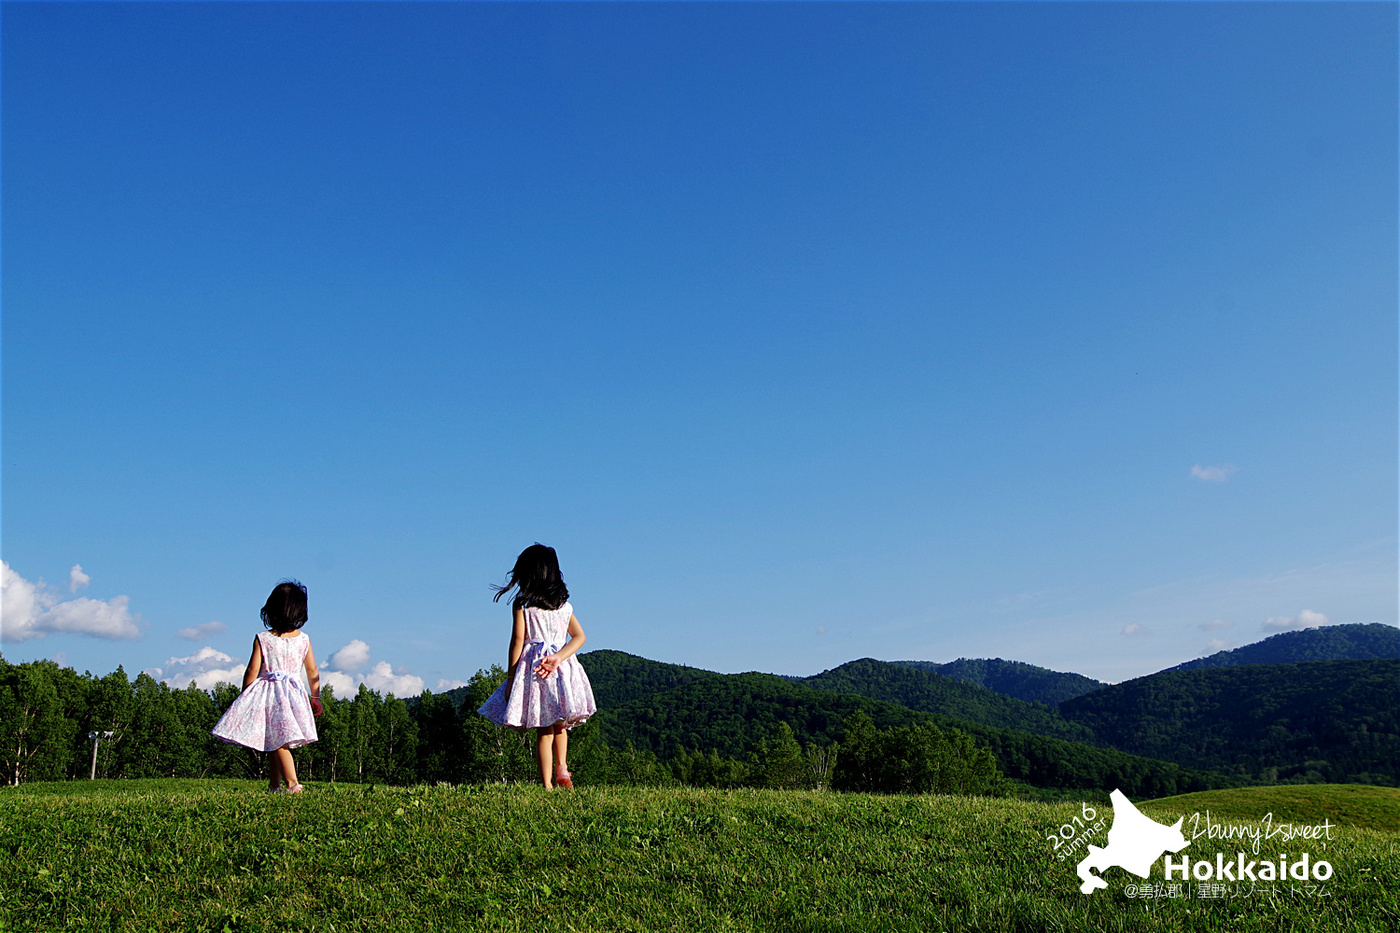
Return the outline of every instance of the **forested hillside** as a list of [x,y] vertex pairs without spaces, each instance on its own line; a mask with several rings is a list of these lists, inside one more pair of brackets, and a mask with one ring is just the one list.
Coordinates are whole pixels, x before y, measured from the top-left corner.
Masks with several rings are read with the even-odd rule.
[[[1061,714],[905,666],[862,660],[799,682],[764,674],[723,675],[609,651],[587,655],[601,712],[574,736],[571,758],[597,781],[653,785],[675,780],[707,786],[825,786],[855,716],[889,737],[859,742],[866,750],[916,740],[921,750],[909,757],[910,768],[944,772],[963,736],[992,754],[1002,775],[1041,788],[1121,788],[1131,796],[1159,796],[1237,783],[1310,782],[1400,783],[1400,726],[1397,722],[1399,661],[1340,661],[1165,672],[1097,691],[1061,704]],[[233,686],[174,689],[143,674],[131,681],[121,669],[103,677],[81,675],[48,661],[11,665],[0,658],[0,774],[5,783],[84,777],[91,767],[90,731],[115,733],[98,747],[98,777],[258,776],[264,766],[260,755],[213,740],[208,731],[237,693]],[[407,702],[361,687],[349,698],[325,689],[319,741],[296,752],[298,769],[309,780],[401,783],[530,780],[531,738],[488,722],[474,712],[505,675],[495,667],[448,695],[423,694]],[[1097,745],[1003,727],[1006,722],[1091,737]],[[923,787],[884,769],[872,787]],[[977,781],[997,781],[981,770]]]
[[1122,750],[1267,783],[1279,780],[1392,785],[1400,782],[1400,660],[1355,660],[1272,665],[1251,665],[1187,671],[1166,671],[1113,686],[1061,704],[1063,715],[1090,728],[1100,740]]
[[603,649],[583,653],[579,656],[592,685],[595,698],[600,708],[608,708],[708,678],[720,676],[713,672],[686,666],[654,661],[619,651]]
[[778,734],[785,725],[801,744],[820,747],[840,739],[849,716],[863,712],[880,729],[908,728],[920,722],[969,734],[977,746],[990,750],[1005,776],[1041,787],[1096,788],[1119,787],[1130,795],[1150,796],[1223,786],[1230,783],[1223,777],[1119,751],[958,720],[860,696],[819,690],[769,674],[717,675],[599,712],[604,739],[613,747],[635,746],[667,760],[683,749],[716,750],[721,756],[736,757]]
[[680,748],[716,751],[724,757],[742,757],[755,743],[775,733],[780,723],[787,723],[800,742],[824,745],[839,739],[844,721],[858,710],[866,713],[879,729],[912,726],[923,719],[913,711],[894,704],[882,703],[851,694],[828,694],[768,674],[748,673],[712,676],[673,690],[660,692],[610,708],[600,708],[597,718],[602,724],[602,735],[609,744],[620,746],[629,742],[667,759]]
[[1256,664],[1275,664],[1341,660],[1368,660],[1400,657],[1400,629],[1379,623],[1337,625],[1277,634],[1240,648],[1220,652],[1178,665],[1167,670],[1194,670]]
[[802,680],[802,684],[816,689],[837,693],[849,693],[900,705],[916,711],[936,713],[953,719],[1087,743],[1094,743],[1093,733],[1083,725],[1068,721],[1055,709],[1017,699],[946,676],[891,662],[884,662],[866,658],[851,662]]
[[889,663],[938,674],[988,689],[1000,694],[1028,702],[1040,703],[1055,707],[1061,702],[1102,688],[1106,683],[1076,673],[1055,671],[1022,662],[999,659],[961,659],[944,663],[925,661],[894,661]]

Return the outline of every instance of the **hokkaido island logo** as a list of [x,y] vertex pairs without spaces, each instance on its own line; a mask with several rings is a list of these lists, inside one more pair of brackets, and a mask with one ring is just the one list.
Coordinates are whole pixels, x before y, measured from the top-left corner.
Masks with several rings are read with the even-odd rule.
[[1087,848],[1088,854],[1077,866],[1077,874],[1083,882],[1078,890],[1088,895],[1098,888],[1106,888],[1107,884],[1093,869],[1102,872],[1109,867],[1118,866],[1144,879],[1148,877],[1152,865],[1161,855],[1178,852],[1190,844],[1181,831],[1184,818],[1169,826],[1156,822],[1139,811],[1120,790],[1115,789],[1110,796],[1114,812],[1113,824],[1108,831],[1108,844],[1106,848],[1089,844]]

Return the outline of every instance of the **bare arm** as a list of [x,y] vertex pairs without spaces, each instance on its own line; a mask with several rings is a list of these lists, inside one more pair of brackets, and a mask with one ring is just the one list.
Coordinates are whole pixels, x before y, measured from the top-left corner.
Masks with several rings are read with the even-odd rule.
[[314,715],[321,715],[323,708],[319,698],[320,688],[319,670],[314,657],[314,651],[309,643],[304,662],[304,667],[310,687],[310,700]]
[[516,666],[523,651],[526,631],[523,608],[514,608],[513,613],[513,628],[508,653],[507,680],[513,679]]
[[257,678],[262,668],[262,654],[259,640],[255,635],[252,651],[243,681],[242,689],[246,690]]
[[576,617],[571,614],[567,632],[571,637],[561,650],[541,660],[535,671],[540,677],[547,679],[563,661],[572,656],[582,647],[586,640],[585,635]]

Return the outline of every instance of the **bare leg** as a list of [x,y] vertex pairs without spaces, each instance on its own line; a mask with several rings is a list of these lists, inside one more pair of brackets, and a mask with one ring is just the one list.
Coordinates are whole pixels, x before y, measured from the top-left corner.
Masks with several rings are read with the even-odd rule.
[[288,791],[291,791],[299,786],[297,780],[294,761],[291,753],[287,745],[276,750],[273,754],[286,784]]
[[281,763],[277,750],[267,753],[269,770],[269,791],[272,792],[281,789],[283,778]]
[[537,757],[543,786],[548,790],[553,790],[553,727],[545,727],[537,729]]
[[568,769],[567,761],[568,741],[568,730],[564,727],[563,723],[555,724],[555,730],[553,739],[554,753],[557,764],[556,774],[559,779],[561,786],[568,788],[572,787],[571,775]]

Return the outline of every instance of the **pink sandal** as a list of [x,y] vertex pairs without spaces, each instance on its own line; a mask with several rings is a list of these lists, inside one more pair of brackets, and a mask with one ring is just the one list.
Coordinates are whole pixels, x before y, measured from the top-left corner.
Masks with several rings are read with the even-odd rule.
[[555,781],[557,785],[565,789],[573,789],[573,784],[571,778],[571,772],[565,769],[561,768],[556,771]]

